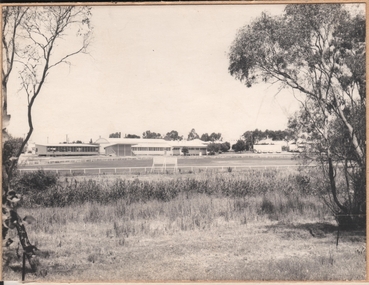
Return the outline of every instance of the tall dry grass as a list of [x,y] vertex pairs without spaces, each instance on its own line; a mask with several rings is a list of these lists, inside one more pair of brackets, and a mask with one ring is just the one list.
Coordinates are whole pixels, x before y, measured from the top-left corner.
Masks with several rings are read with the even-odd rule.
[[315,197],[298,197],[290,195],[278,195],[274,193],[270,193],[257,197],[214,197],[210,195],[196,193],[189,195],[182,193],[170,201],[164,202],[155,200],[146,202],[127,203],[125,199],[119,199],[108,205],[104,205],[94,202],[89,202],[79,205],[69,206],[61,208],[46,208],[41,211],[37,209],[30,209],[31,213],[37,215],[37,222],[33,227],[36,232],[42,232],[52,234],[53,229],[68,223],[89,224],[103,224],[106,229],[106,236],[124,238],[132,236],[145,235],[152,236],[163,234],[172,234],[179,231],[202,230],[208,230],[227,225],[245,225],[259,221],[278,221],[284,223],[324,220],[329,214],[328,209]]
[[64,225],[70,222],[85,224],[89,223],[106,225],[106,236],[113,236],[122,238],[139,235],[154,235],[172,233],[179,231],[200,230],[207,230],[228,224],[237,224],[246,225],[255,221],[269,220],[288,223],[303,220],[321,220],[330,215],[329,211],[299,173],[290,171],[262,170],[252,170],[244,173],[236,172],[204,172],[181,177],[181,175],[171,176],[170,179],[146,180],[135,179],[131,180],[118,179],[97,181],[92,179],[80,181],[68,178],[40,193],[30,191],[24,199],[24,205],[30,213],[37,215],[37,223],[34,228],[38,231],[48,233],[54,229],[53,225]]
[[[47,187],[31,186],[36,183],[23,182],[20,193],[24,194],[23,206],[28,208],[35,207],[63,207],[91,202],[96,202],[102,204],[108,204],[122,198],[129,204],[138,202],[159,201],[167,202],[175,198],[180,194],[188,195],[196,193],[210,195],[217,197],[255,197],[272,193],[287,195],[314,195],[312,185],[304,180],[304,176],[293,170],[248,170],[243,172],[227,172],[207,171],[189,175],[171,174],[164,176],[153,175],[154,179],[142,179],[138,176],[134,179],[126,179],[118,178],[113,180],[104,178],[79,180],[72,177],[63,177],[56,183]],[[50,179],[39,179],[42,184],[44,180],[49,181]],[[42,172],[38,172],[37,176],[42,176]],[[45,172],[45,176],[50,175]]]
[[[339,271],[343,279],[362,278],[365,266],[361,266],[364,254],[354,252],[359,244],[341,239],[339,248],[335,248],[335,233],[331,232],[324,238],[313,238],[307,229],[297,226],[332,220],[332,215],[317,194],[322,186],[319,182],[319,173],[307,173],[289,170],[254,170],[239,172],[228,171],[224,172],[205,172],[186,174],[154,175],[111,179],[100,175],[94,179],[59,178],[59,182],[40,191],[36,189],[24,189],[23,207],[18,210],[20,214],[34,215],[36,222],[27,227],[30,238],[41,249],[48,252],[50,256],[40,261],[48,270],[50,280],[72,280],[72,276],[88,280],[115,280],[113,276],[135,280],[143,280],[142,274],[156,280],[179,278],[186,280],[222,279],[247,280],[298,280],[302,279],[319,280],[332,280]],[[7,279],[20,278],[12,270],[6,269]],[[287,253],[291,247],[296,256],[292,257]],[[281,259],[269,259],[273,254],[280,255]],[[204,261],[192,266],[195,258]],[[43,181],[41,172],[36,181]],[[187,264],[188,271],[183,269],[183,264]],[[259,257],[263,251],[265,256]]]

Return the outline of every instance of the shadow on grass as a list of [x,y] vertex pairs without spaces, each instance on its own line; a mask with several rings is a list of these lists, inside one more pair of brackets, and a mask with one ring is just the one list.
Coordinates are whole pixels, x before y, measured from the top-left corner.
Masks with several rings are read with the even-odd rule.
[[[17,273],[21,274],[22,272],[22,265],[13,265],[9,266],[10,269],[16,273]],[[25,271],[26,274],[33,274],[35,273],[31,268],[26,266]]]
[[[3,272],[13,272],[21,276],[23,271],[22,262],[22,256],[18,253],[16,249],[12,249],[6,248],[3,253]],[[47,270],[41,266],[42,262],[49,258],[52,252],[53,251],[44,251],[36,250],[36,256],[33,256],[32,263],[35,268],[33,270],[30,265],[28,259],[26,259],[25,272],[26,276],[30,274],[36,276],[43,277],[47,275]]]
[[[266,226],[267,231],[271,230],[277,233],[282,234],[284,238],[292,238],[296,237],[303,238],[324,238],[331,235],[337,236],[338,230],[338,226],[330,223],[315,222],[317,223],[304,223],[295,225],[280,223],[274,225]],[[366,238],[366,230],[340,230],[339,234],[339,238],[341,241],[358,242],[365,242]]]

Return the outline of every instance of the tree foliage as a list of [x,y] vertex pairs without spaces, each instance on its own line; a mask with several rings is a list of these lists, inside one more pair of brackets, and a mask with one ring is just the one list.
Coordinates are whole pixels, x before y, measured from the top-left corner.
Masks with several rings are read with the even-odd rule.
[[201,135],[200,139],[203,141],[208,142],[206,141],[211,141],[210,137],[208,133],[205,133]]
[[210,143],[207,147],[207,152],[211,153],[212,154],[218,153],[220,150],[220,144],[214,143]]
[[289,140],[293,137],[292,136],[290,129],[282,130],[269,130],[267,129],[264,131],[257,129],[256,129],[252,131],[246,131],[242,136],[246,143],[246,150],[251,150],[253,147],[253,145],[258,143],[258,142],[267,138],[278,141]]
[[[318,159],[327,178],[328,194],[324,195],[325,200],[335,215],[339,223],[347,225],[340,217],[348,217],[351,224],[359,225],[355,218],[364,212],[362,205],[365,201],[365,183],[360,186],[353,181],[362,181],[365,176],[365,123],[363,119],[365,112],[365,14],[353,14],[349,12],[350,5],[332,4],[292,4],[286,6],[283,15],[273,17],[264,13],[251,24],[240,29],[229,53],[230,64],[229,69],[230,74],[250,88],[254,83],[263,82],[279,84],[280,88],[291,88],[301,104],[301,111],[289,123],[297,128],[302,127],[309,131],[315,141],[315,153],[319,154]],[[343,167],[347,183],[345,189],[338,187],[336,173]]]
[[[5,165],[2,172],[3,197],[2,201],[3,225],[2,230],[4,239],[9,229],[15,228],[17,230],[21,245],[33,270],[36,270],[37,265],[33,259],[37,248],[30,243],[22,220],[17,213],[15,205],[19,200],[19,195],[12,189],[12,185],[19,158],[24,148],[27,144],[34,130],[32,118],[32,108],[44,85],[51,71],[63,63],[70,64],[69,59],[77,54],[85,52],[88,46],[91,32],[90,21],[90,8],[79,6],[36,6],[32,7],[20,6],[3,6],[2,11],[2,43],[3,61],[2,67],[3,123],[3,156]],[[28,131],[24,139],[11,150],[16,152],[9,161],[7,156],[9,144],[5,143],[6,139],[10,138],[5,129],[9,122],[10,116],[7,112],[7,99],[9,95],[7,86],[9,78],[15,70],[20,84],[20,92],[23,91],[26,96],[27,104]],[[73,37],[73,41],[67,41],[68,36]]]
[[188,135],[187,139],[188,141],[196,139],[199,139],[200,138],[195,129],[192,129]]
[[143,138],[146,139],[161,139],[162,137],[160,133],[158,133],[152,132],[148,130],[149,131],[144,132],[143,134]]
[[184,156],[185,154],[185,156],[189,154],[189,148],[187,147],[183,147],[181,150],[183,154]]
[[140,136],[133,134],[127,134],[126,133],[125,138],[140,138]]
[[209,135],[208,133],[204,133],[201,137],[200,139],[203,141],[212,141],[210,142],[220,141],[222,140],[222,136],[221,133],[216,133],[214,132]]
[[253,150],[254,146],[254,144],[258,144],[260,141],[268,138],[273,140],[274,141],[287,141],[292,140],[293,136],[290,129],[282,130],[269,130],[267,129],[264,131],[257,129],[256,129],[252,131],[246,131],[242,136],[245,142],[245,150],[248,151]]
[[230,148],[230,143],[228,142],[221,143],[217,143],[211,142],[207,147],[207,151],[211,153],[228,152]]
[[[2,162],[2,166],[4,171],[8,174],[11,169],[12,161],[14,160],[21,149],[23,143],[23,139],[21,138],[14,138],[10,136],[4,143],[3,145]],[[24,152],[24,150],[20,152]],[[4,184],[3,187],[4,189]]]
[[174,130],[170,131],[172,132],[168,132],[164,138],[165,140],[170,141],[179,141],[183,140],[183,136],[179,136],[178,132]]
[[[91,30],[89,17],[91,17],[90,8],[79,6],[63,6],[13,7],[7,6],[3,8],[3,14],[8,15],[3,20],[3,27],[13,32],[11,33],[7,32],[2,36],[3,46],[3,50],[5,54],[11,53],[11,56],[6,56],[6,63],[3,62],[3,74],[10,76],[11,67],[16,64],[20,83],[21,90],[25,93],[28,105],[27,116],[29,129],[23,143],[22,149],[27,143],[33,132],[32,110],[34,103],[51,71],[61,64],[70,64],[69,59],[73,56],[85,52],[89,44]],[[67,44],[66,46],[64,40],[68,33],[74,33],[77,45]],[[7,90],[7,80],[3,82],[2,90]],[[17,160],[13,161],[11,168],[15,167]],[[5,100],[3,107],[4,110],[6,106]],[[22,19],[15,15],[22,15]],[[21,152],[15,156],[19,158]],[[15,18],[20,20],[12,20]]]
[[29,9],[19,6],[13,6],[11,7],[4,7],[2,10],[2,17],[3,21],[2,30],[2,92],[2,99],[3,129],[5,129],[9,123],[10,117],[7,112],[7,86],[10,75],[13,69],[15,57],[16,57],[16,51],[18,48],[19,34],[19,30],[24,22],[24,17]]
[[223,152],[227,152],[229,151],[231,147],[229,142],[223,142],[225,143],[221,143],[220,146],[220,150]]
[[109,138],[121,138],[121,132],[117,132],[109,134]]
[[245,141],[240,139],[240,140],[237,141],[236,144],[232,145],[232,150],[234,150],[236,152],[241,152],[246,150],[246,143]]

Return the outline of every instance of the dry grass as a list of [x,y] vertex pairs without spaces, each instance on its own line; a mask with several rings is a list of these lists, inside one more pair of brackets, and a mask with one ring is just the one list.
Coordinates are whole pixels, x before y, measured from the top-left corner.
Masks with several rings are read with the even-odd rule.
[[[214,185],[226,190],[227,183],[232,180],[234,192],[220,191],[180,191],[174,198],[164,201],[157,199],[131,201],[121,198],[106,203],[90,202],[63,207],[23,209],[19,212],[33,215],[38,222],[28,226],[29,237],[39,248],[48,253],[40,258],[40,263],[49,273],[44,279],[31,273],[27,274],[26,280],[59,281],[112,281],[123,280],[127,281],[216,280],[365,280],[365,233],[344,232],[341,236],[339,247],[335,247],[336,235],[335,223],[317,196],[307,193],[296,194],[296,189],[277,189],[285,182],[292,183],[291,173],[258,173],[273,187],[259,193],[244,194],[245,179],[240,173],[219,173],[215,178],[203,173],[192,176],[198,183],[195,187]],[[4,267],[4,280],[19,280],[21,260],[14,257],[10,260],[14,248],[4,252],[5,260],[9,258],[9,266]],[[178,178],[172,176],[164,177],[154,176],[156,182],[162,185]],[[256,186],[267,187],[260,180]],[[111,181],[98,181],[109,185]]]
[[[96,202],[104,204],[109,204],[119,199],[125,199],[128,203],[139,202],[145,202],[154,200],[163,201],[168,201],[176,197],[180,194],[204,193],[216,197],[254,197],[272,193],[297,196],[311,194],[312,189],[311,185],[305,185],[299,177],[302,176],[293,170],[279,170],[274,169],[262,170],[248,170],[241,172],[220,172],[211,170],[207,171],[201,169],[195,173],[139,175],[113,179],[99,176],[92,179],[69,177],[60,178],[57,184],[44,189],[43,184],[50,174],[38,170],[35,184],[32,175],[25,180],[21,176],[20,191],[24,196],[23,207],[62,207],[82,204],[86,202]],[[32,183],[33,187],[28,187]]]

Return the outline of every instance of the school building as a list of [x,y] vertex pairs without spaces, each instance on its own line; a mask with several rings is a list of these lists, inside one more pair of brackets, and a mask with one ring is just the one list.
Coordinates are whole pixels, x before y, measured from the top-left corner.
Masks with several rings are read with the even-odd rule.
[[99,146],[95,144],[85,144],[81,143],[67,144],[68,143],[62,144],[52,144],[46,143],[48,144],[35,144],[35,154],[39,156],[84,156],[99,155]]
[[146,139],[114,138],[104,139],[100,138],[95,143],[100,145],[100,154],[103,154],[111,156],[161,156],[165,155],[169,156],[178,155],[183,155],[182,148],[188,148],[188,155],[194,155],[199,156],[206,155],[207,144],[204,142],[198,139],[190,141],[168,141],[161,139]]

